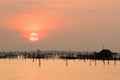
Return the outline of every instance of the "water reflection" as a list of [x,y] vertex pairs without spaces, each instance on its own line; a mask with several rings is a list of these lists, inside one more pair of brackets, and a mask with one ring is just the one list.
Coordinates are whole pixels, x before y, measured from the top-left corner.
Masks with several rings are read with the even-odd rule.
[[120,74],[119,75],[120,69],[119,71],[120,63],[119,61],[107,60],[78,60],[72,60],[64,59],[66,60],[60,59],[26,59],[0,59],[0,80],[92,80],[90,79],[95,80],[119,80]]

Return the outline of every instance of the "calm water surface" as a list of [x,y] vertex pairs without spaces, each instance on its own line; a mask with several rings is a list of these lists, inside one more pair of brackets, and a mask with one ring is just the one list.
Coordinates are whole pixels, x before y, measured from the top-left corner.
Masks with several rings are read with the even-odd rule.
[[55,59],[54,61],[53,59],[47,60],[40,60],[40,62],[39,64],[39,60],[35,60],[34,63],[32,59],[23,60],[21,59],[17,60],[1,59],[0,60],[0,80],[120,80],[120,62],[118,61],[116,62],[116,66],[113,61],[110,61],[108,66],[108,62],[106,60],[106,65],[105,63],[104,65],[102,61],[97,61],[95,66],[95,62],[93,61],[91,62],[91,66],[89,60],[85,62],[83,61],[85,60],[72,60],[68,61],[68,66],[66,66],[66,61],[62,60]]

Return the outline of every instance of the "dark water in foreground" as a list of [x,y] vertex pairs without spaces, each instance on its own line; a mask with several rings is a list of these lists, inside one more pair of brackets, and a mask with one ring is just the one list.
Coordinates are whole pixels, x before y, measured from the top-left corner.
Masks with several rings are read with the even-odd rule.
[[85,61],[83,60],[71,60],[67,61],[58,59],[51,59],[47,60],[41,59],[40,61],[38,60],[34,60],[34,63],[32,59],[28,59],[24,60],[20,59],[16,60],[16,59],[11,60],[7,59],[0,59],[0,80],[120,80],[120,61],[117,61],[115,65],[114,62],[115,61],[109,61],[109,64],[106,60],[103,64],[103,61],[96,61],[96,63],[95,65],[95,61],[91,61],[91,63],[90,64],[90,60]]

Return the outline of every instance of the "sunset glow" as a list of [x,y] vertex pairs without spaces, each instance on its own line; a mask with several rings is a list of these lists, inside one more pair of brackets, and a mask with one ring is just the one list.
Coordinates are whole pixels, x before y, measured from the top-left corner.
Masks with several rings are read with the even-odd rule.
[[[40,15],[36,13],[32,14],[22,14],[14,16],[14,18],[12,15],[12,19],[9,21],[8,22],[9,25],[11,29],[17,30],[20,34],[19,35],[25,42],[29,42],[28,39],[29,37],[29,40],[33,42],[34,40],[34,42],[39,41],[43,41],[45,38],[45,37],[49,36],[48,34],[55,30],[56,24],[57,22],[55,18],[53,17],[48,16],[46,13]],[[37,39],[39,38],[34,38],[29,36],[33,36],[33,33],[37,33],[37,36],[40,32],[39,40]]]
[[[13,48],[10,46],[12,45],[19,46],[15,48],[19,49],[20,47],[20,50],[24,49],[24,45],[29,46],[30,50],[35,48],[28,45],[32,44],[31,43],[30,38],[30,34],[33,33],[37,33],[39,37],[39,40],[37,40],[37,44],[34,44],[35,47],[39,47],[43,49],[60,49],[60,50],[64,49],[64,50],[68,49],[73,50],[71,49],[81,50],[82,48],[83,52],[87,48],[85,47],[90,48],[91,51],[95,50],[99,50],[103,44],[107,46],[106,47],[116,51],[117,50],[118,51],[120,47],[119,43],[120,39],[119,40],[120,28],[120,10],[120,4],[119,6],[120,0],[9,0],[11,1],[5,0],[1,0],[0,3],[0,9],[1,7],[0,16],[0,34],[1,40],[0,44],[4,46],[1,47],[2,50],[9,50],[9,48]],[[5,41],[9,39],[11,38],[11,40],[9,41]],[[14,50],[14,46],[13,47]]]

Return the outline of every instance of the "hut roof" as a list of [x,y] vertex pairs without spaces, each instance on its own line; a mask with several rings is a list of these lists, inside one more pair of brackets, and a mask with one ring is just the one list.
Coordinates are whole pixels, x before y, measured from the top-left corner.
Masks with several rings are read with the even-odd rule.
[[99,54],[114,54],[108,49],[104,49],[100,51]]

